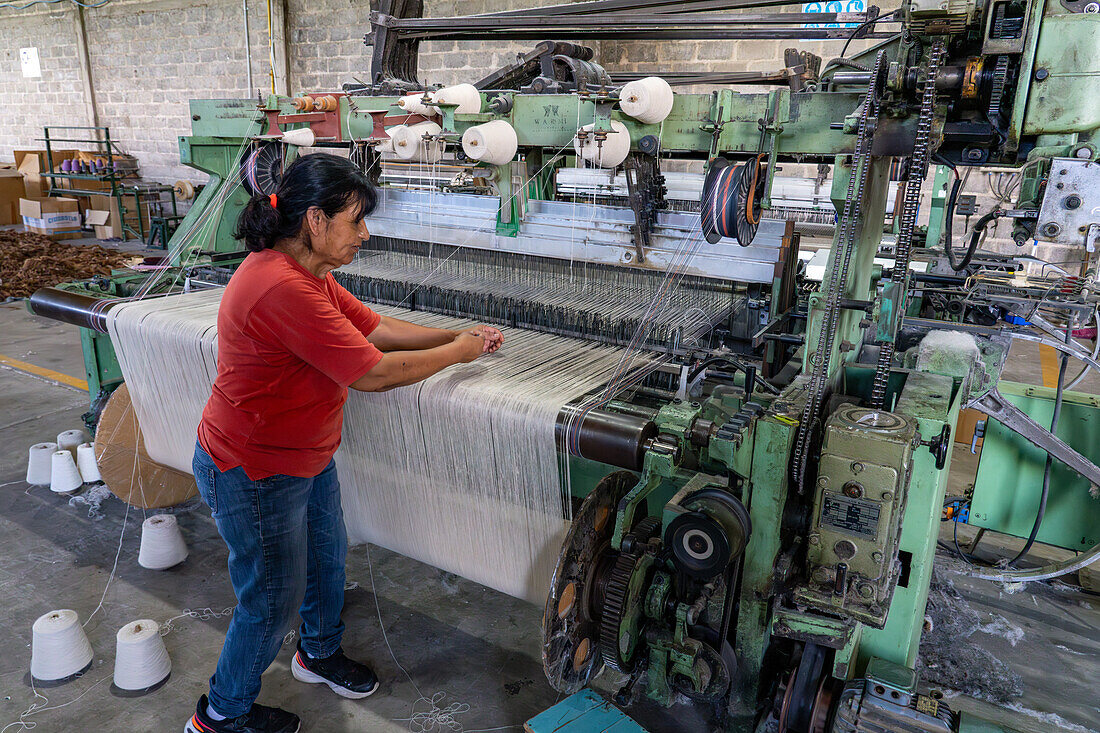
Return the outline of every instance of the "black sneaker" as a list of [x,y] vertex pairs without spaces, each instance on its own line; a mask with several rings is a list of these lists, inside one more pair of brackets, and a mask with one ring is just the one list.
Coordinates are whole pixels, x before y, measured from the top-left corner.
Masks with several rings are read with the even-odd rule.
[[185,726],[184,733],[297,733],[300,729],[301,721],[297,715],[280,709],[254,704],[246,715],[217,721],[207,715],[208,699],[205,694],[199,698],[195,713]]
[[299,641],[291,666],[292,676],[301,682],[310,683],[324,683],[340,696],[351,699],[362,699],[372,694],[379,688],[379,682],[373,671],[365,665],[347,658],[339,648],[333,655],[323,659],[310,658],[303,650]]

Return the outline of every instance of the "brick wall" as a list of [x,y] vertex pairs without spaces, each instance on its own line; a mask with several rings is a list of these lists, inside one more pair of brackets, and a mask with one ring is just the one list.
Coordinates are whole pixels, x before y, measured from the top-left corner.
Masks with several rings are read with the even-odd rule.
[[[34,139],[42,137],[44,124],[89,125],[80,76],[73,12],[39,8],[20,11],[0,10],[0,97],[0,161],[11,161],[13,149],[43,147]],[[42,78],[22,78],[19,54],[22,47],[38,47],[41,65]]]

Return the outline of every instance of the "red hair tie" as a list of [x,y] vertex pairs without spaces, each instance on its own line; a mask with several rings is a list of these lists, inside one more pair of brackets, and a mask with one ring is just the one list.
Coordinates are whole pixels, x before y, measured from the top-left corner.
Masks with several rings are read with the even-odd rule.
[[273,209],[277,209],[277,197],[275,193],[271,193],[269,197],[270,204]]

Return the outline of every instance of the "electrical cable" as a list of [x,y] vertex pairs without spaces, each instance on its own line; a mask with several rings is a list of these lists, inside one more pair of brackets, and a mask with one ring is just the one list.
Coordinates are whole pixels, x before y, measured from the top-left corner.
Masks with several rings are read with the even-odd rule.
[[875,16],[865,21],[854,29],[847,39],[840,53],[841,58],[845,57],[850,44],[863,29],[879,21],[886,21],[891,19],[898,12],[898,8],[890,11],[880,12]]
[[[1014,567],[1031,549],[1044,519],[1048,501],[1051,475],[1053,462],[1053,457],[1049,452],[1046,458],[1041,492],[1038,510],[1027,540],[1024,546],[1015,557],[1008,562],[1008,567]],[[1056,394],[1051,423],[1050,432],[1055,435],[1059,420],[1063,398],[1069,354],[1061,353],[1060,364]],[[1072,325],[1067,323],[1065,339],[1068,343],[1071,339]]]

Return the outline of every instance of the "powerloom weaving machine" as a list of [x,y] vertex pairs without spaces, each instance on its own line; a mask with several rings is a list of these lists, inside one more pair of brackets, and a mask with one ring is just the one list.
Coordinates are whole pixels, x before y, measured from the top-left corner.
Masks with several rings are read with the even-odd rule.
[[[1084,519],[1095,527],[1100,468],[1001,393],[998,380],[1012,338],[1037,340],[1098,369],[1095,355],[1066,335],[1095,316],[1095,244],[1100,231],[1100,14],[1089,0],[910,0],[893,13],[815,14],[746,11],[782,4],[765,0],[672,3],[661,0],[605,0],[472,17],[425,19],[416,0],[382,0],[373,15],[371,79],[292,98],[191,101],[192,135],[180,139],[181,160],[211,177],[173,241],[171,267],[152,285],[135,273],[42,289],[28,302],[31,311],[81,326],[94,410],[123,379],[105,325],[107,311],[139,294],[150,297],[224,284],[244,255],[230,234],[239,208],[252,193],[268,193],[300,146],[342,148],[381,184],[382,198],[360,260],[336,274],[364,300],[637,348],[663,365],[623,394],[563,407],[557,423],[561,447],[568,454],[571,521],[546,592],[543,657],[548,682],[568,698],[526,724],[533,733],[643,729],[585,688],[599,676],[623,708],[691,710],[706,729],[803,733],[998,731],[1007,729],[952,710],[936,690],[919,689],[915,668],[959,409],[974,406],[1018,439],[1071,469]],[[474,84],[435,90],[417,81],[417,45],[424,40],[541,39],[549,35],[578,39],[883,39],[864,53],[828,61],[790,49],[782,71],[714,74],[671,70],[612,77],[579,44],[547,42]],[[951,232],[960,169],[1000,165],[1021,172],[1020,193],[963,236]],[[977,252],[981,231],[995,218],[1009,218],[1018,243],[1040,240],[1079,247],[1082,270],[1026,273],[1023,258]],[[1093,539],[1068,526],[1044,529],[1043,541],[1083,551],[1073,562],[1032,571],[988,569],[983,576],[1005,581],[1041,580],[1081,567],[1100,555]],[[830,164],[832,209],[778,174],[782,163]],[[807,278],[799,257],[800,235],[824,224],[833,240],[820,286]],[[705,176],[683,175],[681,161],[702,161]],[[668,84],[714,87],[705,93],[671,93]],[[650,304],[666,292],[677,305],[655,311]],[[759,93],[733,92],[729,84],[767,86]],[[917,225],[923,195],[928,224]]]

